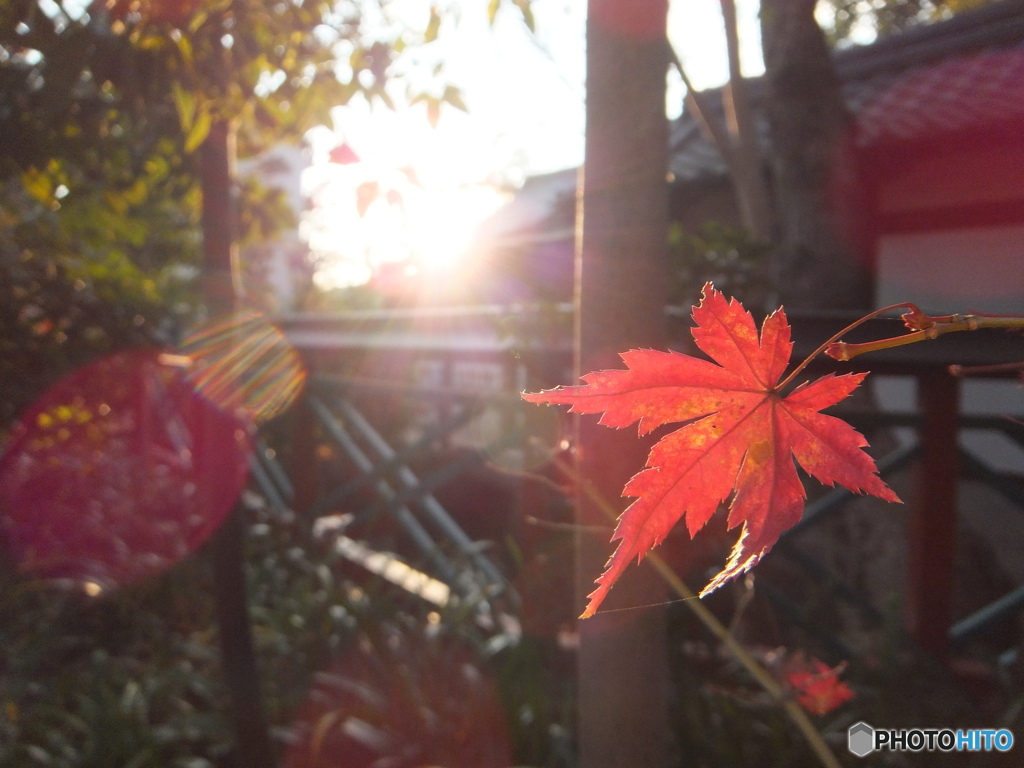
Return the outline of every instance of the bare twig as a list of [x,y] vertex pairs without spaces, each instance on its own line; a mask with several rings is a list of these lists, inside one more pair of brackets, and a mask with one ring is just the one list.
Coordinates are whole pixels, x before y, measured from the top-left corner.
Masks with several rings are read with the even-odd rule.
[[665,43],[672,63],[680,75],[686,90],[686,102],[688,107],[692,112],[702,132],[714,145],[725,161],[730,170],[730,174],[734,174],[734,161],[732,145],[728,134],[719,123],[711,118],[706,103],[706,95],[694,87],[672,43],[666,38]]
[[962,331],[971,331],[984,328],[1024,329],[1024,317],[965,314],[933,317],[924,314],[914,304],[908,304],[910,311],[904,315],[904,322],[912,332],[899,336],[865,343],[853,344],[839,341],[829,344],[825,353],[838,360],[847,361],[861,354],[937,338],[947,333]]

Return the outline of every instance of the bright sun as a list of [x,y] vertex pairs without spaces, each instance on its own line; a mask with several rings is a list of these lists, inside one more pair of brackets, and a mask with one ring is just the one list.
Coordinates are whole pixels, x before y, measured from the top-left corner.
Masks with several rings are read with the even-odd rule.
[[459,186],[435,191],[426,190],[422,200],[408,210],[407,236],[412,258],[427,270],[441,269],[452,270],[466,256],[477,226],[504,202],[505,196],[493,188],[480,186]]
[[[477,226],[508,200],[507,194],[480,181],[480,158],[461,156],[456,152],[439,152],[437,147],[408,141],[408,133],[404,141],[366,140],[353,147],[345,162],[315,162],[306,177],[313,206],[305,221],[305,234],[320,264],[317,281],[324,288],[357,285],[368,281],[376,268],[389,263],[404,262],[425,279],[433,276],[450,282],[470,255]],[[329,136],[319,154],[322,159],[338,145],[331,146]]]
[[364,283],[380,265],[392,262],[406,262],[424,276],[435,275],[447,280],[457,276],[459,267],[469,257],[477,226],[506,201],[507,196],[492,187],[460,185],[444,187],[427,187],[402,197],[380,195],[360,217],[352,190],[342,190],[318,201],[313,216],[316,220],[309,235],[312,248],[320,257],[322,268],[317,278],[325,288]]
[[[445,107],[436,126],[429,125],[422,105],[374,110],[366,100],[355,99],[334,112],[334,126],[311,136],[315,161],[306,178],[313,206],[304,223],[305,235],[319,261],[318,283],[325,288],[366,283],[378,265],[399,262],[415,265],[417,271],[457,276],[475,227],[501,204],[505,197],[484,183],[493,176],[522,179],[527,171],[541,173],[574,166],[582,161],[584,88],[584,4],[565,0],[533,0],[531,7],[537,19],[537,33],[527,33],[517,13],[499,13],[494,24],[486,9],[499,3],[435,3],[442,8],[459,6],[458,23],[447,25],[425,62],[444,56],[446,77],[461,87],[472,114]],[[670,5],[670,36],[697,87],[719,86],[727,77],[720,3],[715,0],[693,0]],[[744,71],[752,76],[762,71],[757,0],[737,0]],[[434,4],[403,0],[391,10],[411,14],[410,28],[422,28],[422,17]],[[672,117],[682,108],[682,81],[671,76],[667,100]],[[324,159],[341,144],[350,146],[351,159],[329,163]],[[357,191],[369,182],[380,185],[372,203]],[[392,100],[402,101],[402,89],[397,87]]]

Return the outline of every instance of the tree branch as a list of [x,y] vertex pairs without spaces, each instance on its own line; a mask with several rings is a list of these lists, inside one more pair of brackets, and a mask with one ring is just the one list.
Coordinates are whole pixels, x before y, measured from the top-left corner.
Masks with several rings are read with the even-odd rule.
[[666,38],[665,43],[669,53],[670,59],[680,75],[686,90],[686,106],[693,114],[702,132],[714,145],[727,164],[730,174],[735,176],[733,150],[728,133],[715,121],[711,119],[706,104],[705,94],[694,87],[672,43]]
[[772,216],[768,190],[762,172],[762,164],[758,143],[756,122],[750,102],[748,85],[743,78],[740,57],[737,14],[734,0],[720,0],[725,29],[729,71],[729,81],[723,97],[734,160],[732,172],[744,227],[763,240],[770,240],[772,233]]

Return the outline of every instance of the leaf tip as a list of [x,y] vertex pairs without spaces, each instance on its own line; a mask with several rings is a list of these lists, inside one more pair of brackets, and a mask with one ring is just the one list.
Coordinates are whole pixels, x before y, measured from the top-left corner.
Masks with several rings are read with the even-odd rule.
[[878,497],[884,500],[889,502],[902,504],[904,503],[900,497],[890,488],[887,486],[885,486],[886,493],[883,495],[878,495]]
[[584,611],[579,615],[578,619],[589,619],[596,615],[597,611],[603,600],[608,590],[604,586],[600,586],[588,596],[588,601]]
[[524,391],[520,393],[521,398],[527,402],[535,404],[546,404],[548,405],[555,404],[552,398],[564,388],[556,386],[555,388],[538,392],[528,392]]
[[729,582],[734,580],[748,569],[744,568],[739,570],[730,571],[729,569],[725,569],[714,577],[698,594],[698,599],[703,599],[719,589]]

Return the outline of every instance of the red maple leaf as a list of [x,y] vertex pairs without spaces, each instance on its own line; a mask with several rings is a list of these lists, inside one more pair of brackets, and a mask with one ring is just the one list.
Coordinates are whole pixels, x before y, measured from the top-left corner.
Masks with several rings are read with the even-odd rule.
[[795,695],[798,703],[807,711],[816,715],[824,715],[855,697],[853,690],[839,679],[839,675],[845,670],[845,662],[834,668],[829,667],[823,662],[815,658],[807,659],[802,656],[797,656],[790,661],[784,674],[784,679]]
[[641,436],[666,423],[684,423],[681,428],[661,439],[651,450],[645,468],[628,482],[622,494],[637,498],[620,517],[612,539],[621,541],[599,580],[582,617],[591,617],[634,556],[638,561],[663,540],[674,524],[684,518],[691,537],[705,525],[720,504],[731,496],[728,527],[743,526],[726,566],[701,592],[702,597],[756,564],[784,531],[800,520],[806,497],[791,455],[806,472],[829,486],[838,483],[854,492],[869,493],[890,501],[900,500],[879,478],[874,462],[863,450],[866,440],[844,421],[818,412],[846,398],[867,374],[828,375],[782,396],[778,386],[791,354],[790,326],[782,309],[770,315],[762,325],[760,340],[752,316],[735,300],[729,301],[708,283],[693,314],[696,325],[692,332],[696,344],[713,362],[670,351],[632,350],[621,355],[628,370],[605,370],[583,376],[584,385],[523,394],[530,403],[571,404],[570,413],[603,413],[599,423],[619,429],[638,421]]
[[346,165],[360,162],[360,158],[348,143],[343,143],[329,150],[328,157],[329,161],[335,164]]

